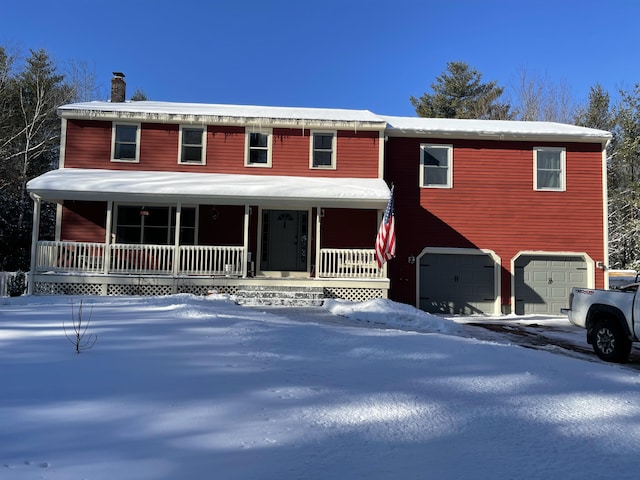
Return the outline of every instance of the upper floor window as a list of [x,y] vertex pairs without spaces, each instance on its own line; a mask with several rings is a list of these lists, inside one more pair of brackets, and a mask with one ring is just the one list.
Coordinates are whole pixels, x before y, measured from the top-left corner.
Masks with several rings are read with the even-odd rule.
[[536,147],[534,150],[534,190],[544,190],[565,191],[566,171],[565,166],[566,152],[565,148],[549,147]]
[[336,136],[335,132],[311,132],[311,158],[310,167],[315,168],[336,169]]
[[272,148],[272,132],[269,130],[261,130],[259,131],[255,131],[247,132],[246,139],[246,144],[245,165],[250,166],[270,167],[272,158],[271,152]]
[[112,133],[112,156],[111,161],[128,162],[139,162],[140,137],[140,128],[138,124],[113,124]]
[[443,188],[452,188],[453,150],[453,145],[440,145],[422,144],[420,147],[420,186],[424,187]]
[[205,164],[205,155],[206,147],[205,142],[206,136],[206,132],[205,128],[181,126],[180,129],[180,140],[179,163],[186,164]]

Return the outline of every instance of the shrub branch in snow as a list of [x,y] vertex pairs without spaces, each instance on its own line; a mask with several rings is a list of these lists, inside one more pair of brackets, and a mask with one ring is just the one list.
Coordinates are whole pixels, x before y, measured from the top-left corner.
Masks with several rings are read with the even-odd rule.
[[97,335],[91,334],[86,336],[88,327],[92,316],[93,306],[85,323],[82,318],[83,310],[83,303],[81,301],[76,313],[74,309],[73,303],[71,303],[71,316],[73,331],[72,333],[69,328],[68,330],[65,322],[63,320],[63,328],[67,339],[74,345],[75,349],[78,354],[82,351],[87,350],[92,348],[97,340]]

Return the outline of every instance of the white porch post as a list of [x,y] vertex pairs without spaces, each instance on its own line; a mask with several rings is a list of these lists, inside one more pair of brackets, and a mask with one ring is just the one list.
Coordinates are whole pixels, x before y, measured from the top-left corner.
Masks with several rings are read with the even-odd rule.
[[322,210],[319,205],[316,209],[316,236],[315,255],[316,259],[315,278],[319,278],[319,274],[321,270],[321,218]]
[[32,230],[32,237],[30,267],[27,289],[27,295],[33,295],[33,287],[35,274],[35,270],[37,265],[37,245],[39,237],[40,212],[41,208],[41,198],[34,194],[30,194],[34,202]]
[[103,254],[103,273],[108,274],[110,269],[111,245],[111,237],[113,217],[113,201],[109,200],[107,203],[106,219],[105,232],[105,246]]
[[177,203],[176,210],[176,216],[174,238],[173,270],[173,274],[176,275],[179,273],[180,260],[180,241],[181,219],[181,203]]
[[243,278],[246,278],[248,274],[249,250],[249,228],[250,210],[250,206],[246,204],[244,214],[244,219],[243,246],[243,263],[242,274]]

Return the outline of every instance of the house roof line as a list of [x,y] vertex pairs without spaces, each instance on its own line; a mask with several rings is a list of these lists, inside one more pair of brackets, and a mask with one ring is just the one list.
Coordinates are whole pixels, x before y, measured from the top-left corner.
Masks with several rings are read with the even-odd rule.
[[262,205],[293,205],[311,207],[330,207],[384,209],[391,194],[384,180],[375,178],[298,177],[262,175],[148,171],[127,171],[125,176],[122,170],[63,168],[48,172],[28,182],[27,190],[45,200],[59,203],[64,200],[108,200],[136,202],[143,204],[175,202],[203,204]]
[[611,140],[612,134],[607,131],[553,122],[529,121],[458,119],[407,117],[378,115],[367,110],[357,110],[322,108],[257,106],[140,101],[119,103],[105,102],[85,102],[60,106],[58,112],[61,117],[75,119],[92,119],[209,125],[213,124],[235,126],[299,128],[305,129],[324,128],[384,131],[386,136],[397,137],[457,138],[511,140],[564,141],[581,141],[595,143],[604,143]]

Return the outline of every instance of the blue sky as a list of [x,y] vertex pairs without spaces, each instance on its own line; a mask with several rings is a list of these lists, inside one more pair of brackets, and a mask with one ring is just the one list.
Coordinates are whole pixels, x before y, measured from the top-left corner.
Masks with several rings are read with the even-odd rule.
[[531,1],[505,0],[323,0],[221,1],[109,0],[97,2],[88,0],[4,0],[0,15],[0,45],[16,47],[27,54],[29,49],[45,49],[59,66],[71,60],[86,62],[94,69],[106,95],[112,71],[124,71],[129,94],[140,87],[151,100],[190,102],[367,109],[379,114],[414,116],[409,96],[421,96],[450,61],[464,61],[481,72],[485,81],[495,80],[505,88],[516,84],[521,72],[567,85],[577,100],[587,99],[589,87],[599,82],[612,94],[619,88],[628,89],[640,81],[640,50],[637,33],[640,3],[634,0],[535,0]]

